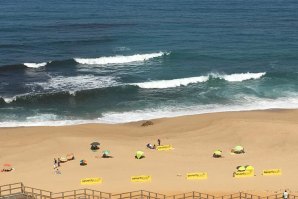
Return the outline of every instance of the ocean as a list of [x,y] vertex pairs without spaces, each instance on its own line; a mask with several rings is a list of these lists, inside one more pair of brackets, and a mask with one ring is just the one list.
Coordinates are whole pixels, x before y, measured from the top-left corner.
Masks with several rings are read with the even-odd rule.
[[42,1],[30,0],[0,0],[0,127],[33,126],[52,126],[89,123],[118,123],[204,113],[228,111],[255,110],[278,108],[298,108],[298,0],[186,0],[182,1],[174,0],[100,0],[96,1],[70,0],[59,1],[55,0]]

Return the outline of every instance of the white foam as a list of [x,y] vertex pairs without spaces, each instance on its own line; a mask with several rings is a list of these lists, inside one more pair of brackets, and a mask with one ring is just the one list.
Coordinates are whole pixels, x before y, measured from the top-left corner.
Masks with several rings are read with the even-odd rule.
[[51,121],[38,121],[32,122],[26,121],[22,122],[16,121],[0,122],[0,128],[17,127],[25,127],[42,126],[62,126],[77,125],[82,124],[97,123],[92,120],[61,120],[55,121],[49,120]]
[[40,63],[24,63],[24,65],[30,68],[36,68],[43,67],[47,65],[47,62],[44,62]]
[[63,119],[51,114],[41,114],[36,116],[28,117],[23,122],[15,121],[0,122],[0,127],[10,127],[33,126],[60,126],[73,125],[93,123],[107,123],[111,124],[131,122],[145,120],[161,118],[168,118],[180,116],[209,113],[222,112],[245,111],[255,110],[278,109],[289,109],[298,108],[298,96],[287,97],[283,97],[278,99],[265,99],[254,97],[242,96],[238,104],[228,105],[218,104],[206,105],[202,105],[183,107],[184,106],[179,107],[175,106],[152,109],[140,110],[125,112],[108,112],[103,114],[103,117],[92,120],[72,120],[67,118]]
[[0,127],[21,127],[40,126],[63,126],[74,125],[90,123],[94,122],[91,120],[77,120],[65,119],[57,116],[57,115],[49,113],[45,114],[39,114],[32,116],[30,116],[26,117],[25,121],[15,121],[15,120],[4,122],[0,122]]
[[298,108],[298,97],[288,98],[284,97],[276,100],[271,99],[251,98],[249,99],[253,101],[246,104],[224,105],[220,104],[206,105],[197,106],[181,107],[167,107],[156,109],[139,110],[119,113],[115,112],[110,112],[103,114],[103,118],[98,118],[98,122],[103,123],[107,123],[111,124],[132,122],[144,120],[156,119],[161,118],[169,118],[173,117],[190,115],[210,113],[223,112],[246,111],[256,110],[279,109],[291,109]]
[[27,117],[26,120],[32,122],[38,122],[49,121],[53,121],[57,120],[58,116],[54,114],[37,114],[39,115],[31,116]]
[[186,86],[193,83],[199,83],[208,81],[208,79],[212,78],[216,78],[223,79],[230,82],[240,82],[251,79],[256,79],[260,78],[266,74],[265,72],[261,73],[251,73],[247,72],[249,73],[243,73],[227,75],[223,75],[211,73],[211,74],[204,76],[193,77],[176,79],[170,80],[159,80],[155,81],[138,83],[133,83],[129,85],[134,85],[139,87],[142,88],[160,88],[158,89],[165,88],[170,88],[182,86]]
[[38,82],[27,84],[27,86],[40,86],[42,87],[44,91],[68,91],[71,95],[75,95],[77,91],[93,89],[100,88],[109,87],[117,84],[116,79],[115,77],[109,76],[103,76],[85,75],[81,75],[79,76],[72,76],[68,77],[60,76],[56,76],[50,77],[49,81],[43,82]]
[[219,76],[219,78],[222,78],[226,80],[226,81],[233,82],[239,82],[251,79],[258,79],[265,75],[266,74],[265,72],[259,73],[251,73],[247,72],[247,73],[234,74],[228,75]]
[[91,65],[97,65],[114,64],[118,64],[134,62],[139,62],[148,60],[153,58],[160,57],[164,55],[168,55],[170,53],[159,52],[158,53],[142,54],[137,54],[129,56],[125,56],[121,55],[107,57],[93,58],[76,58],[74,59],[77,63]]
[[169,88],[183,86],[187,86],[188,84],[195,83],[204,82],[208,80],[210,78],[207,76],[201,76],[197,77],[194,77],[177,79],[169,80],[163,80],[147,82],[139,83],[134,83],[130,85],[135,85],[141,88]]
[[12,97],[9,97],[11,98],[5,97],[3,97],[3,99],[6,103],[10,103],[16,100],[16,96]]

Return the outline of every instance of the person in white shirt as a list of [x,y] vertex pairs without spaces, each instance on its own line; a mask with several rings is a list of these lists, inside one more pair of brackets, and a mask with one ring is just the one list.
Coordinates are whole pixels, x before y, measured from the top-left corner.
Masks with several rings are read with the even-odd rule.
[[283,194],[283,199],[288,199],[288,193],[285,189],[285,192]]

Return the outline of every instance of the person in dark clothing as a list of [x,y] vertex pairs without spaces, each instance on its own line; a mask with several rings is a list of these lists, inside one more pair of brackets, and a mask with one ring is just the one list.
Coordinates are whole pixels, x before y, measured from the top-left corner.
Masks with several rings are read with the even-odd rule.
[[158,146],[162,145],[161,144],[161,142],[159,138],[158,140]]

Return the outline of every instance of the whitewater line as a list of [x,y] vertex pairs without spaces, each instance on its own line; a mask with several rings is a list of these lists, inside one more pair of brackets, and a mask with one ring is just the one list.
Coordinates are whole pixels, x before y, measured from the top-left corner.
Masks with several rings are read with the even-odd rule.
[[240,82],[251,79],[258,79],[265,75],[266,74],[265,72],[259,73],[251,73],[247,72],[249,73],[243,73],[226,75],[212,74],[211,74],[204,76],[193,77],[176,79],[170,80],[160,80],[148,82],[136,83],[132,83],[129,85],[139,86],[137,87],[148,89],[155,88],[159,89],[166,88],[170,88],[182,86],[186,86],[193,83],[199,83],[208,81],[211,78],[216,78],[223,79],[230,82]]
[[44,62],[40,63],[23,63],[26,67],[33,68],[38,68],[43,67],[47,65],[47,62]]
[[74,59],[77,63],[91,65],[96,65],[115,64],[120,64],[125,63],[136,62],[145,61],[154,58],[160,57],[164,55],[168,55],[171,53],[161,52],[157,52],[159,53],[143,54],[138,54],[127,56],[120,55],[107,57],[91,58],[74,58]]

